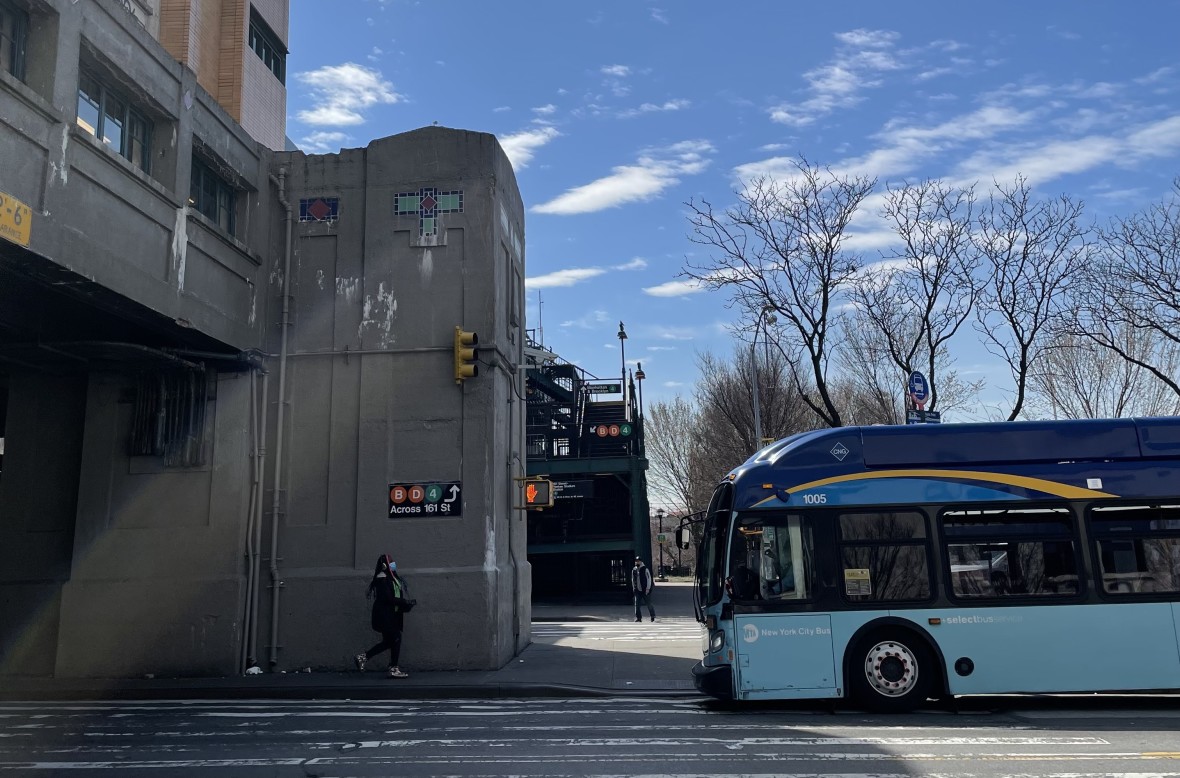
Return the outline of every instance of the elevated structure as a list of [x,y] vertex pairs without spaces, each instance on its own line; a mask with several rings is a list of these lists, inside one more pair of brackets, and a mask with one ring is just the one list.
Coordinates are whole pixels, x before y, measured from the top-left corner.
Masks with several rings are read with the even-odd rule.
[[529,515],[528,550],[537,598],[628,588],[633,557],[641,555],[650,566],[650,529],[643,422],[631,377],[599,379],[530,340],[528,348],[526,443],[529,475],[551,478],[555,485],[555,507]]

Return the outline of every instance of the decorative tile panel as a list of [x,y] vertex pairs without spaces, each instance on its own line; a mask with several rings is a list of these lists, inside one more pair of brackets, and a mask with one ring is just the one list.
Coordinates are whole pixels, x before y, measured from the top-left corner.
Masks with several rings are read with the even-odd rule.
[[315,221],[332,223],[338,220],[339,200],[335,197],[321,197],[317,198],[305,198],[300,200],[300,209],[299,222],[311,222]]
[[460,190],[439,192],[436,188],[424,187],[417,192],[399,193],[395,196],[394,208],[397,215],[418,215],[420,237],[436,236],[438,228],[437,215],[447,213],[461,213],[463,209],[463,192]]

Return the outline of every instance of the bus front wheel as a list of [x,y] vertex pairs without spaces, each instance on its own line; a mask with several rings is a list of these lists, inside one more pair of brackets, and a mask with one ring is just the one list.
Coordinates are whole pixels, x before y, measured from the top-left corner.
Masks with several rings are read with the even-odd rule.
[[887,630],[870,634],[858,644],[849,662],[849,686],[853,699],[871,710],[883,712],[903,712],[912,710],[924,702],[930,693],[935,672],[934,661],[925,644],[916,636],[903,630]]

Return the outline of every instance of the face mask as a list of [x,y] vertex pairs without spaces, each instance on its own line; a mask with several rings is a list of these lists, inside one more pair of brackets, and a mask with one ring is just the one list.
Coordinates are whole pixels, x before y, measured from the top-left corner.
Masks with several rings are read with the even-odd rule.
[[389,562],[389,568],[391,572],[396,571],[397,567],[395,562]]

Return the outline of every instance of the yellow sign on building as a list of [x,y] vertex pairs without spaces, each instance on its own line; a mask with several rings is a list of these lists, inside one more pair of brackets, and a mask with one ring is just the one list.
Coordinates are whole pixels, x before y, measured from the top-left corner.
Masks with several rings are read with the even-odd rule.
[[32,211],[28,205],[5,193],[0,192],[0,237],[9,241],[25,247],[29,246],[32,218]]

